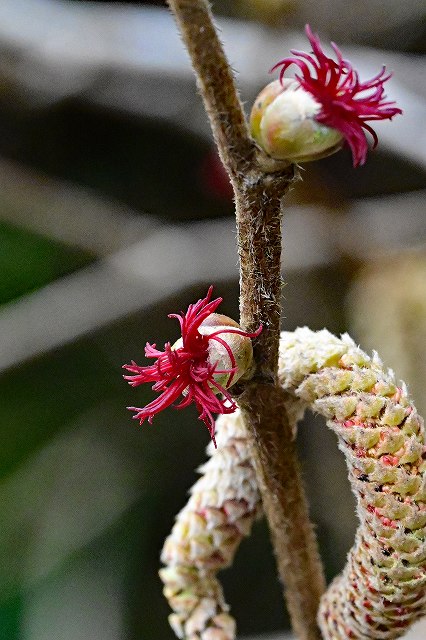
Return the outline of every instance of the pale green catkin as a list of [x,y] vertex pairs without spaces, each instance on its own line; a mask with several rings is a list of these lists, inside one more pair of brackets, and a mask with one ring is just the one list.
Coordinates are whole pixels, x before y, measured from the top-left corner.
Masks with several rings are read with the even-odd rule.
[[216,450],[211,442],[208,448],[210,458],[200,469],[202,475],[191,490],[191,496],[187,504],[177,517],[175,525],[163,548],[162,560],[167,566],[159,572],[164,585],[164,593],[174,612],[168,619],[178,638],[190,640],[233,640],[235,636],[235,622],[229,614],[216,573],[231,564],[241,540],[250,533],[251,527],[260,510],[260,498],[254,470],[250,460],[249,445],[240,413],[238,411],[232,414],[220,416],[216,422]]
[[426,613],[426,490],[424,424],[409,398],[404,384],[397,386],[392,371],[386,371],[376,353],[370,359],[346,334],[340,340],[324,330],[316,333],[304,328],[281,335],[279,374],[281,384],[309,408],[327,418],[327,425],[338,435],[339,445],[347,460],[351,485],[356,497],[360,525],[344,571],[334,580],[321,600],[318,621],[325,640],[340,640],[352,638],[359,640],[388,639],[400,637],[414,621]]
[[[340,447],[346,456],[351,484],[357,499],[360,525],[344,571],[333,582],[322,598],[318,618],[324,640],[388,640],[403,635],[411,623],[426,613],[426,466],[423,422],[409,398],[404,384],[397,386],[392,372],[385,370],[378,356],[368,357],[346,334],[339,339],[325,330],[316,333],[304,328],[281,334],[279,369],[280,384],[290,393],[289,407],[291,416],[296,420],[307,407],[324,416],[328,425],[338,435]],[[260,500],[244,428],[239,413],[218,418],[218,450],[210,449],[211,458],[201,469],[203,475],[193,488],[189,503],[178,516],[175,526],[164,547],[162,558],[167,567],[161,570],[166,596],[175,612],[169,619],[177,636],[189,640],[234,640],[235,624],[228,612],[216,574],[219,569],[229,565],[243,536],[249,533],[253,520],[260,510]]]

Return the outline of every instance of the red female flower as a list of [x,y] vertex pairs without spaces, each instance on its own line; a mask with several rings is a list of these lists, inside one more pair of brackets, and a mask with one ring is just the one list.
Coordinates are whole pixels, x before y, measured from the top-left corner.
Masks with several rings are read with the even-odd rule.
[[[145,349],[145,355],[149,358],[156,358],[156,362],[149,366],[142,367],[133,362],[122,367],[135,375],[124,376],[131,386],[154,382],[152,390],[162,393],[144,408],[128,407],[137,412],[134,417],[142,423],[147,419],[151,423],[155,415],[173,403],[183,394],[183,399],[175,408],[182,409],[194,401],[200,414],[199,418],[204,421],[214,442],[214,422],[213,413],[228,414],[233,413],[237,407],[227,388],[246,372],[251,365],[252,349],[250,338],[260,335],[261,327],[254,333],[246,333],[230,318],[214,313],[222,301],[222,297],[210,301],[213,289],[211,285],[206,297],[191,305],[185,313],[168,315],[179,320],[182,336],[172,347],[169,342],[165,344],[164,351],[157,350],[156,345],[147,343]],[[241,343],[236,348],[235,338]],[[216,394],[222,394],[222,399]]]
[[384,66],[376,76],[364,82],[360,82],[358,72],[354,70],[350,62],[344,59],[338,47],[333,42],[331,45],[336,55],[337,62],[324,53],[318,36],[312,33],[310,26],[306,25],[305,31],[312,47],[312,54],[291,49],[292,57],[285,58],[276,64],[272,70],[281,67],[280,80],[283,84],[284,74],[288,67],[294,64],[299,68],[301,75],[294,76],[301,88],[308,92],[320,105],[321,109],[315,118],[318,122],[340,131],[351,149],[354,167],[365,164],[368,147],[364,129],[373,136],[373,149],[377,146],[378,140],[377,135],[367,121],[390,119],[403,111],[394,106],[394,102],[386,101],[383,84],[391,77]]

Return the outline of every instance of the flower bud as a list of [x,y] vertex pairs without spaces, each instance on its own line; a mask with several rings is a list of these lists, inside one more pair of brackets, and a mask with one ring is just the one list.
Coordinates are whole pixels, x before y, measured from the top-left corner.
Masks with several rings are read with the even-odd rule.
[[[222,314],[212,313],[202,322],[199,328],[199,333],[207,337],[220,332],[220,339],[208,340],[208,362],[211,366],[215,365],[217,372],[213,374],[214,381],[224,388],[228,388],[234,384],[241,378],[249,373],[253,359],[252,340],[248,337],[241,334],[241,328],[236,321]],[[173,344],[172,349],[182,348],[184,341],[180,338]],[[228,327],[232,332],[228,333]]]
[[199,417],[207,426],[214,443],[214,413],[231,414],[237,409],[237,405],[227,389],[237,380],[251,373],[252,357],[252,347],[250,338],[255,338],[262,332],[262,325],[253,333],[243,331],[236,322],[215,312],[223,298],[211,299],[213,289],[211,285],[206,296],[188,307],[187,313],[169,314],[169,317],[179,320],[182,336],[172,347],[168,341],[164,346],[164,351],[160,351],[155,344],[146,343],[145,350],[146,357],[155,359],[155,363],[147,366],[140,366],[134,361],[122,367],[134,375],[124,376],[131,386],[135,387],[145,383],[154,383],[152,389],[161,394],[143,408],[129,407],[132,411],[136,411],[134,418],[139,420],[141,425],[146,419],[151,423],[155,415],[172,404],[182,396],[183,398],[175,408],[183,408],[194,402],[199,412]]
[[250,116],[251,134],[262,149],[275,160],[287,160],[291,162],[303,162],[316,160],[331,154],[340,149],[343,143],[343,136],[340,132],[317,121],[316,116],[321,112],[321,105],[294,80],[285,80],[281,83],[278,79],[267,85],[260,93],[255,102]]

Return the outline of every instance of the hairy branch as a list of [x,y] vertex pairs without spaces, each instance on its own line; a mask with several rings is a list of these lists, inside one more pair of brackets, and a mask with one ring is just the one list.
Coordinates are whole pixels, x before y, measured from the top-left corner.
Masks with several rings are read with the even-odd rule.
[[284,395],[278,386],[277,375],[281,304],[281,200],[294,178],[294,168],[267,162],[250,138],[246,121],[236,89],[233,76],[215,29],[207,0],[168,0],[180,27],[183,39],[188,49],[221,158],[230,176],[235,193],[240,267],[240,322],[245,330],[254,330],[262,323],[264,330],[254,344],[255,371],[253,378],[238,389],[238,400],[252,443],[252,453],[265,511],[271,531],[281,579],[286,586],[286,598],[294,629],[301,640],[317,640],[320,636],[315,620],[319,599],[325,584],[314,533],[309,517],[291,430],[284,405]]
[[169,0],[169,4],[178,22],[182,37],[190,55],[206,110],[208,114],[217,146],[223,163],[230,174],[235,177],[245,172],[255,152],[255,146],[250,137],[242,106],[238,96],[231,70],[214,26],[208,3],[203,0]]

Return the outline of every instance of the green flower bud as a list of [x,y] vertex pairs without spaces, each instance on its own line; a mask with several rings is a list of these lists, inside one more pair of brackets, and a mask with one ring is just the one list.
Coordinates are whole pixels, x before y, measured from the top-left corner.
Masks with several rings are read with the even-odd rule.
[[255,102],[250,116],[251,134],[260,147],[270,156],[277,160],[287,160],[291,162],[303,162],[316,160],[329,155],[339,150],[343,144],[344,138],[340,132],[317,121],[316,116],[321,112],[321,105],[294,80],[284,80],[283,84],[277,80],[267,85],[260,93]]

